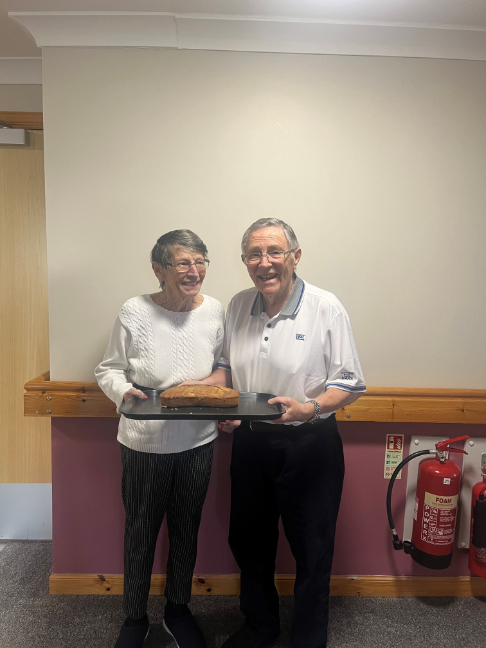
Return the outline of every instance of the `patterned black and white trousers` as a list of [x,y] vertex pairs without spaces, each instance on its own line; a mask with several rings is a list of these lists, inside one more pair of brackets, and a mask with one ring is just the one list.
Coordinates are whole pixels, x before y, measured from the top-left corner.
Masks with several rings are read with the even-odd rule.
[[170,547],[168,557],[165,597],[173,603],[186,605],[190,599],[193,573],[197,554],[197,538],[202,510],[210,479],[214,441],[190,450],[178,453],[158,454],[140,452],[121,445],[122,468],[122,493],[126,516],[124,562],[124,609],[127,616],[141,619],[146,613],[156,542],[163,519],[166,512]]

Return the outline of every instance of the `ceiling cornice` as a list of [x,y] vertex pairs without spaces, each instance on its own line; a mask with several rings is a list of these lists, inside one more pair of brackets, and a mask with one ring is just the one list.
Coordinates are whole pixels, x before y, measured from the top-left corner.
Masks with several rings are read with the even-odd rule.
[[439,58],[475,60],[486,60],[486,30],[447,25],[424,25],[418,24],[337,22],[279,17],[163,13],[119,12],[12,12],[8,14],[30,31],[39,47],[146,47],[191,50],[209,50],[376,56]]

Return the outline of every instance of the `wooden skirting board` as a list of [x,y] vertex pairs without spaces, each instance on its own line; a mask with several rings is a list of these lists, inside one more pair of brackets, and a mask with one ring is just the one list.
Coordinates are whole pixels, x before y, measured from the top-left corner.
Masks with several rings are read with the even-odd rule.
[[[341,409],[336,413],[337,421],[411,422],[480,424],[486,424],[486,390],[443,389],[423,388],[391,388],[369,387],[366,393],[357,401],[351,405]],[[97,383],[56,381],[49,381],[49,371],[25,384],[24,405],[24,416],[45,417],[82,417],[113,418],[118,417],[115,406],[98,387]]]
[[[331,576],[331,596],[401,597],[420,597],[424,596],[437,597],[457,597],[486,596],[486,579],[471,577],[418,577],[396,576]],[[49,588],[51,594],[61,595],[114,594],[119,595],[123,593],[123,575],[69,574],[51,574]],[[239,574],[229,574],[227,575],[200,575],[193,578],[192,595],[239,595]],[[275,580],[279,595],[292,595],[295,579],[294,575],[276,575]],[[150,594],[162,595],[165,587],[165,575],[152,575]]]

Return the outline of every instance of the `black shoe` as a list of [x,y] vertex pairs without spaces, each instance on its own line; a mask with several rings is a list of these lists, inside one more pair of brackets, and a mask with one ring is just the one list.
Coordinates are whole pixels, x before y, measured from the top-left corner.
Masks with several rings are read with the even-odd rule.
[[254,632],[252,632],[248,624],[245,623],[223,643],[221,648],[265,648],[272,645],[277,639],[280,633],[279,631],[269,633],[264,636],[256,636]]
[[148,623],[144,625],[132,626],[128,627],[125,622],[122,626],[116,643],[114,648],[142,648],[145,640],[148,635],[150,627]]
[[173,638],[179,648],[206,648],[206,642],[202,633],[189,610],[187,615],[170,618],[165,617],[163,621],[163,627]]

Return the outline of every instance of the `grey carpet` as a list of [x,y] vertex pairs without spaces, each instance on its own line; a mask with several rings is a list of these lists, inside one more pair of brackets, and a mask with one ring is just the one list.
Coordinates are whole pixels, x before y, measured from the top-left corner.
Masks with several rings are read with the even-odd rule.
[[[9,542],[0,552],[0,648],[113,648],[123,617],[120,596],[52,596],[47,593],[51,562],[51,545],[45,542]],[[486,599],[455,598],[352,598],[336,597],[331,599],[331,615],[328,648],[422,648],[429,645],[433,648],[479,648],[486,645]],[[242,622],[237,597],[193,597],[191,607],[208,641],[208,648],[219,648],[226,637],[240,626]],[[176,647],[162,627],[162,597],[150,597],[148,613],[152,624],[152,630],[145,644],[146,648]],[[289,629],[292,611],[292,597],[281,597],[281,610],[283,631],[276,648],[289,648]]]

